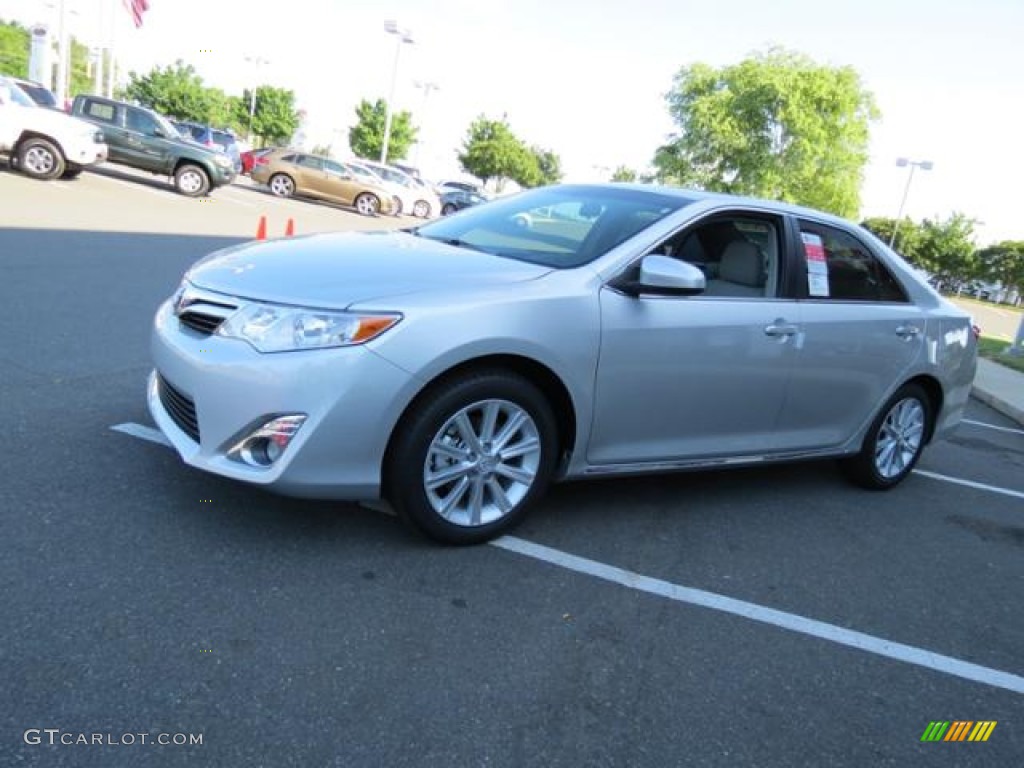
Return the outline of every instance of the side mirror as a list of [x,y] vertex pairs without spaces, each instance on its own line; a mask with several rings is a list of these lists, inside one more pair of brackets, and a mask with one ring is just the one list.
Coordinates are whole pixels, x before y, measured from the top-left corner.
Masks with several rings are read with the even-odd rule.
[[706,290],[706,280],[703,272],[694,265],[660,254],[651,254],[642,258],[638,279],[618,282],[615,287],[632,296],[639,296],[644,294],[672,296],[698,295]]

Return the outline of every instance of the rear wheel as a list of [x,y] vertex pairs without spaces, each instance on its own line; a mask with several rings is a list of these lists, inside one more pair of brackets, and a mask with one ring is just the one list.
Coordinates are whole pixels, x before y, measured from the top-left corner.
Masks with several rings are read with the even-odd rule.
[[374,195],[368,192],[364,192],[357,196],[354,202],[354,206],[359,213],[370,216],[376,215],[379,211],[381,206],[380,200]]
[[174,178],[174,185],[178,192],[189,197],[199,197],[204,195],[210,190],[210,181],[205,169],[193,164],[184,164],[175,171]]
[[532,382],[506,371],[483,371],[467,374],[427,392],[396,429],[393,446],[389,452],[386,475],[386,494],[402,518],[433,539],[450,544],[476,544],[492,539],[522,521],[530,505],[545,492],[554,470],[557,445],[555,421],[550,404]]
[[284,197],[292,197],[295,192],[295,182],[291,177],[282,173],[271,176],[268,185],[270,190],[275,196]]
[[65,172],[65,163],[62,153],[51,141],[36,137],[26,139],[19,144],[17,152],[17,166],[20,171],[31,177],[46,180],[58,178]]
[[456,211],[456,207],[453,204],[449,203],[443,206],[441,212],[443,216],[448,216]]
[[397,195],[392,198],[392,215],[396,216],[396,217],[401,215],[403,210],[402,201]]
[[898,484],[913,470],[923,451],[931,426],[933,416],[931,401],[924,389],[916,384],[911,383],[903,386],[889,399],[868,431],[861,452],[856,456],[842,461],[840,465],[846,475],[854,482],[863,487],[876,490],[886,490]]
[[413,215],[419,218],[423,218],[425,219],[429,217],[431,210],[430,204],[423,200],[415,202],[413,210]]

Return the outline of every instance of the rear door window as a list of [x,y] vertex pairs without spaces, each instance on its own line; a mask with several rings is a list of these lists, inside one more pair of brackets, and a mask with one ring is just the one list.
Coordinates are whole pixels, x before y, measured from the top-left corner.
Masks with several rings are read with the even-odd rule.
[[908,300],[904,289],[887,267],[868,247],[852,234],[836,227],[800,220],[800,236],[807,273],[806,284],[808,298],[822,300],[878,302],[904,302]]

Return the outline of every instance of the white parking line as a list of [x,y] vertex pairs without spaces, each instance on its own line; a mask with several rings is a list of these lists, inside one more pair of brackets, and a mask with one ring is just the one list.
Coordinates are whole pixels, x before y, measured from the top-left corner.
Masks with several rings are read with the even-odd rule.
[[1024,430],[1020,429],[1004,427],[983,422],[967,419],[961,419],[961,423],[969,424],[975,426],[983,427],[999,431],[1024,435]]
[[[1024,677],[834,625],[715,593],[675,584],[571,554],[511,536],[504,536],[489,543],[493,546],[625,587],[679,602],[704,607],[824,640],[953,676],[1024,694]],[[115,431],[169,447],[170,443],[159,430],[134,423],[124,423],[110,427]],[[1024,493],[914,469],[918,475],[998,493],[1024,498]]]
[[110,427],[110,429],[119,432],[168,447],[173,447],[167,439],[160,430],[134,423],[124,423]]
[[491,542],[493,546],[626,587],[679,602],[708,608],[832,642],[957,677],[1024,694],[1024,677],[979,665],[797,615],[698,589],[682,586],[577,556],[518,538],[506,536]]
[[1014,490],[940,474],[924,470],[916,469],[912,473],[937,480],[964,486],[1017,498],[1024,499],[1024,492]]

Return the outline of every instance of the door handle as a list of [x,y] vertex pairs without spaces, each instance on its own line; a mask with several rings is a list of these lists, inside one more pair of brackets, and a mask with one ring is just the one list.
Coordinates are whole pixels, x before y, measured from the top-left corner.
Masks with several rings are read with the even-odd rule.
[[921,334],[921,330],[917,327],[913,325],[904,325],[898,327],[896,330],[896,335],[905,340],[912,340]]
[[764,332],[766,336],[773,337],[786,337],[795,335],[798,331],[797,325],[789,324],[779,320],[764,327]]

